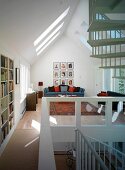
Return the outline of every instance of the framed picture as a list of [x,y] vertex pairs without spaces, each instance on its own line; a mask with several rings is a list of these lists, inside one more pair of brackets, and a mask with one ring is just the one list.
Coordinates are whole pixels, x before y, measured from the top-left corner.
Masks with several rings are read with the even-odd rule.
[[74,63],[72,62],[68,62],[67,65],[68,65],[68,69],[73,69],[74,67]]
[[60,85],[60,79],[53,79],[53,85],[56,86]]
[[61,69],[67,69],[67,63],[65,62],[61,62]]
[[53,73],[53,77],[55,78],[59,78],[60,76],[60,71],[58,70],[54,70]]
[[69,70],[68,73],[68,78],[73,78],[74,76],[74,71],[73,70]]
[[20,69],[19,68],[15,68],[15,75],[16,77],[15,78],[16,84],[20,84]]
[[67,71],[65,70],[61,70],[61,78],[67,78]]
[[68,84],[69,86],[73,86],[74,84],[74,80],[72,79],[68,79]]
[[53,65],[53,69],[60,69],[60,62],[54,62]]
[[63,85],[67,85],[67,79],[61,79],[61,84]]

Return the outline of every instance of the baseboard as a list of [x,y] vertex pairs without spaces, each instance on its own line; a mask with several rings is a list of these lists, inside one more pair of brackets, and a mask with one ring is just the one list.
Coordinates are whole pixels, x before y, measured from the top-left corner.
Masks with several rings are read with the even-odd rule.
[[24,115],[26,111],[26,107],[25,107],[20,115],[20,119],[23,118]]

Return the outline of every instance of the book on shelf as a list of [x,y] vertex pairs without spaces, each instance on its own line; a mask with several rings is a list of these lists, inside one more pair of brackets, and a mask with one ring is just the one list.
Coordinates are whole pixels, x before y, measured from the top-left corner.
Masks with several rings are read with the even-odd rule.
[[3,67],[7,68],[8,63],[8,59],[5,57],[1,55],[1,67]]
[[7,125],[3,127],[2,130],[2,136],[1,134],[2,138],[2,141],[5,139],[8,133],[8,125]]
[[2,101],[1,106],[1,112],[2,112],[7,109],[7,103],[3,103]]
[[13,108],[13,104],[12,102],[9,106],[9,114],[11,114],[12,113],[14,109],[13,110],[14,106]]
[[12,116],[9,120],[9,129],[11,129],[14,124],[14,120]]
[[6,121],[7,123],[8,118],[8,114],[6,110],[5,113],[4,111],[1,115],[1,120],[2,126]]
[[13,89],[13,82],[11,82],[13,81],[9,82],[9,91],[12,91]]
[[9,69],[13,69],[13,61],[11,60],[9,60]]
[[12,102],[13,100],[13,93],[11,91],[9,94],[9,102]]
[[1,69],[1,81],[7,81],[8,77],[8,74],[7,69]]
[[11,70],[9,70],[9,80],[13,80],[13,71]]
[[2,82],[1,85],[1,97],[3,97],[7,95],[8,93],[8,89],[7,82]]

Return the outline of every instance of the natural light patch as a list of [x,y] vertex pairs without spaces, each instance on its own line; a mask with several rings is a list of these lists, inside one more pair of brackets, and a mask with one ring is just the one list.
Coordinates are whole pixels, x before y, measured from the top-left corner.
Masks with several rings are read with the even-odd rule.
[[32,144],[33,143],[40,138],[38,137],[40,136],[37,137],[28,143],[24,146],[25,148]]
[[87,43],[86,39],[82,36],[81,35],[80,40],[88,49],[92,51],[92,50],[91,46]]
[[69,7],[55,20],[41,35],[34,41],[34,46],[35,46],[48,34],[60,21],[68,14],[70,7]]
[[31,126],[37,130],[39,133],[40,131],[40,123],[34,120],[32,120],[32,122]]
[[56,124],[57,126],[57,123],[56,118],[55,118],[51,116],[50,115],[49,120],[50,122]]
[[37,52],[50,40],[62,27],[64,23],[64,22],[58,26],[45,40],[36,48],[36,52]]
[[58,35],[59,37],[60,32],[59,32],[46,44],[37,54],[37,56],[43,52],[43,49],[44,51],[46,47],[47,48],[57,37]]

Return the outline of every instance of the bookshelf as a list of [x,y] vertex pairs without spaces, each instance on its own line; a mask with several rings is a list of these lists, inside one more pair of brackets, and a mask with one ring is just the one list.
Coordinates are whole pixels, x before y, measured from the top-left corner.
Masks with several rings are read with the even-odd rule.
[[0,147],[4,141],[10,132],[14,124],[14,64],[13,60],[1,54],[0,57],[0,90],[1,88],[0,93]]

